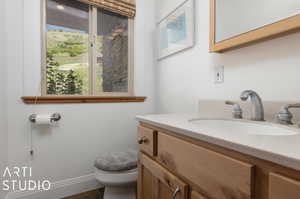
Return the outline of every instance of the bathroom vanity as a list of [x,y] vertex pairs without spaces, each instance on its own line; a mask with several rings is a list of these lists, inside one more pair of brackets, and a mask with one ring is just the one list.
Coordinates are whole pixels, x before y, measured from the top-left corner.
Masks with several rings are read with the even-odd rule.
[[[272,135],[246,134],[242,132],[229,132],[225,127],[223,133],[221,129],[209,131],[204,122],[197,124],[192,122],[196,115],[150,115],[137,117],[140,123],[138,127],[138,141],[140,148],[139,164],[138,199],[259,199],[300,199],[300,152],[299,148],[300,140],[300,134],[296,133],[287,135]],[[259,123],[253,123],[253,125],[259,126]]]

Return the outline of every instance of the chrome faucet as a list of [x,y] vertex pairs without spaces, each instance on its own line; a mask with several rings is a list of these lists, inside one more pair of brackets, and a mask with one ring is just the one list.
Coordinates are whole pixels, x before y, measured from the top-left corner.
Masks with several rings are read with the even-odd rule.
[[281,124],[289,125],[293,125],[292,120],[293,116],[291,112],[288,110],[291,108],[300,108],[300,103],[298,104],[288,104],[283,106],[277,116],[277,121]]
[[232,114],[233,118],[238,119],[242,119],[243,117],[243,112],[239,104],[231,101],[225,101],[225,104],[233,106],[233,109]]
[[250,96],[250,98],[252,105],[252,113],[251,120],[256,121],[264,121],[264,110],[261,98],[260,97],[255,91],[249,90],[245,90],[247,91],[243,91],[240,97],[242,99],[240,100],[246,101]]

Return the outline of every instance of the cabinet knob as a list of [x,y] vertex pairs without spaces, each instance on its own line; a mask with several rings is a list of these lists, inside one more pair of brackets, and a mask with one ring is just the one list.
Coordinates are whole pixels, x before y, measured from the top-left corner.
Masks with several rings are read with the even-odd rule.
[[138,144],[143,144],[148,142],[148,139],[146,137],[142,137],[138,139]]
[[172,195],[172,199],[176,199],[177,194],[180,193],[180,189],[181,188],[177,187]]

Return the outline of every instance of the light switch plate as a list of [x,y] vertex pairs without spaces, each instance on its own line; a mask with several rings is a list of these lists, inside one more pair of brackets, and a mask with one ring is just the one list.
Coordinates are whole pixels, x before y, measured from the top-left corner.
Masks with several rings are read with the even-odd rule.
[[214,69],[214,80],[215,84],[219,84],[224,83],[224,66],[222,65],[218,66],[217,65]]

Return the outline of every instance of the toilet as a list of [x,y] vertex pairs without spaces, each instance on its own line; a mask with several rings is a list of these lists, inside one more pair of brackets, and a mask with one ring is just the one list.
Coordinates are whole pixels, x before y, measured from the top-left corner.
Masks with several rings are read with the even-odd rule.
[[138,175],[137,164],[137,151],[129,150],[125,152],[121,152],[106,154],[104,154],[97,158],[94,165],[95,167],[95,177],[101,184],[105,186],[104,199],[136,199],[136,184]]

